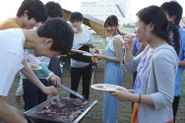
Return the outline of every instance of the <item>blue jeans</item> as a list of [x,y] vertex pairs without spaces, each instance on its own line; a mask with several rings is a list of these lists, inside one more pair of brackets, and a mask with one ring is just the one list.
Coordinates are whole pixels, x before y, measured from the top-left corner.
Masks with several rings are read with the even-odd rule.
[[[47,95],[42,92],[38,87],[36,87],[33,83],[26,79],[23,79],[23,88],[24,92],[23,97],[25,103],[24,106],[25,111],[26,111],[45,101],[47,100]],[[45,86],[49,86],[50,84],[50,82],[45,79],[40,79],[40,80]],[[24,117],[27,119],[28,123],[30,123],[32,122],[28,119],[30,118]]]

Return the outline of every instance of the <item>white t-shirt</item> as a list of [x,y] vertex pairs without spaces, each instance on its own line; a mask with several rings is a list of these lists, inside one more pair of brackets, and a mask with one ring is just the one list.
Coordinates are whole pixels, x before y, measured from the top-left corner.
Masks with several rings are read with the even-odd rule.
[[17,71],[21,64],[24,58],[24,47],[25,39],[26,39],[24,34],[22,31],[22,29],[7,29],[9,30],[0,31],[0,80],[0,96],[7,96],[11,86],[17,73]]
[[[83,45],[78,44],[81,43],[93,42],[94,41],[92,36],[89,30],[85,29],[83,29],[82,33],[78,34],[76,34],[74,35],[73,48],[74,48],[78,49],[82,47]],[[90,63],[80,62],[73,59],[71,59],[71,66],[76,68],[80,68],[88,66]]]

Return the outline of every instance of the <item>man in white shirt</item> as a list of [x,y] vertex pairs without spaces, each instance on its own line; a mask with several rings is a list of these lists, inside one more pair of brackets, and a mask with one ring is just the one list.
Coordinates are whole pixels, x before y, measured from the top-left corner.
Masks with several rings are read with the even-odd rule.
[[[70,26],[66,23],[66,21],[62,19],[57,18],[55,19],[51,19],[46,22],[36,30],[28,30],[16,29],[12,29],[1,31],[0,32],[1,45],[0,46],[0,76],[1,80],[0,89],[0,121],[7,123],[27,123],[27,121],[23,118],[17,114],[13,112],[3,98],[7,96],[14,79],[18,69],[24,58],[24,49],[34,49],[34,55],[37,56],[46,56],[50,58],[51,57],[61,54],[66,54],[71,50],[73,42],[74,33]],[[53,87],[46,87],[35,77],[30,81],[32,82],[40,89],[45,93],[48,94],[52,94],[56,96],[57,94],[57,90]]]
[[[83,88],[82,93],[85,99],[89,100],[89,90],[91,75],[92,66],[92,62],[91,57],[85,56],[81,54],[78,53],[76,54],[71,55],[71,89],[74,89],[72,90],[77,91],[81,76],[82,76],[83,84],[82,83]],[[83,22],[83,17],[81,13],[77,12],[72,12],[69,18],[69,20],[72,25],[74,29],[75,34],[74,37],[73,48],[80,49],[78,50],[83,50],[89,52],[89,47],[93,47],[93,42],[92,44],[93,38],[89,30],[85,29],[84,30],[81,26]],[[77,97],[71,94],[70,97],[76,98]],[[79,45],[82,43],[86,43],[88,45]]]

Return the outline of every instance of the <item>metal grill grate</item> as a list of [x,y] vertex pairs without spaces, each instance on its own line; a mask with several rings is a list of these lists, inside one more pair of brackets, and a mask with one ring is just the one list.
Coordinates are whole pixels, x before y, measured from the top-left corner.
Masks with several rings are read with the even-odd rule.
[[[53,97],[48,100],[27,111],[23,113],[25,114],[25,115],[34,119],[35,120],[44,122],[48,123],[50,122],[55,123],[53,122],[58,123],[68,123],[72,122],[76,119],[80,120],[84,117],[86,113],[90,111],[97,102],[97,101],[90,102],[90,103],[85,105],[83,108],[79,108],[78,110],[79,110],[83,113],[79,114],[78,114],[72,118],[62,118],[58,116],[57,117],[51,116],[53,117],[49,117],[48,114],[36,114],[36,112],[39,112],[46,109],[44,105],[46,104],[50,104],[51,102],[55,97]],[[63,104],[67,104],[64,107],[60,108],[59,108],[56,106],[52,106],[49,108],[57,110],[57,113],[62,113],[62,110],[65,110],[65,113],[67,113],[75,111],[75,108],[80,106],[76,106],[69,102],[67,102],[63,100],[60,102]],[[82,118],[78,119],[80,118],[76,118],[80,116]]]

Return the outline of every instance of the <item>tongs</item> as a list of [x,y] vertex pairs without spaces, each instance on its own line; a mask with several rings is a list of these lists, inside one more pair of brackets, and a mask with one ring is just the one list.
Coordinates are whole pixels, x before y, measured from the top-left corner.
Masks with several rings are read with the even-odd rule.
[[84,97],[75,91],[61,84],[61,87],[65,90],[69,92],[77,97],[81,99],[84,99]]
[[56,99],[58,103],[58,106],[61,107],[62,105],[60,102],[59,96],[57,94]]
[[58,107],[63,107],[65,104],[62,105],[60,101],[58,94],[57,96],[54,96],[56,97],[52,100],[51,105],[56,105],[56,102],[53,101],[56,99],[58,103]]

